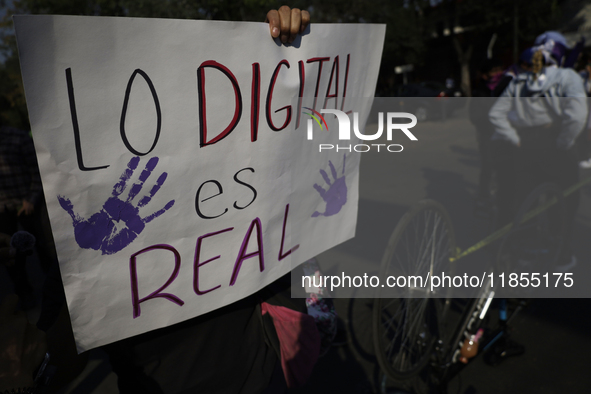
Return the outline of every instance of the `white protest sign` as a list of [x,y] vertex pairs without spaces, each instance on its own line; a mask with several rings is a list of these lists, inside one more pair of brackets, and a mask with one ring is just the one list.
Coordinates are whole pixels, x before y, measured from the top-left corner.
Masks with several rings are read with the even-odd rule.
[[305,128],[296,129],[296,123],[305,124],[303,110],[292,104],[293,97],[317,97],[309,104],[319,111],[325,105],[342,108],[344,97],[373,97],[386,27],[382,25],[312,25],[309,33],[287,48],[270,38],[268,24],[178,20],[56,16],[18,16],[14,19],[31,125],[76,343],[81,351],[193,318],[246,297],[290,271],[292,267],[354,236],[358,197],[358,155],[318,153],[315,145],[305,144]]

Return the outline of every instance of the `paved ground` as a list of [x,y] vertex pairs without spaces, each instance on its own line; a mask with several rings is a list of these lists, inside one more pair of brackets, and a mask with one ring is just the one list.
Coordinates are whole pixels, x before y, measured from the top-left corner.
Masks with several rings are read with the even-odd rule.
[[[336,267],[335,263],[345,261],[361,264],[368,273],[377,270],[390,234],[405,211],[418,200],[429,197],[435,199],[444,205],[452,217],[459,247],[464,249],[486,236],[486,223],[472,215],[473,200],[478,172],[479,160],[473,131],[464,121],[456,117],[444,122],[428,122],[416,131],[418,142],[404,142],[405,150],[401,154],[369,153],[362,156],[359,213],[357,237],[321,255],[320,260],[329,267]],[[521,357],[510,359],[498,367],[489,367],[479,358],[475,359],[449,385],[449,393],[587,393],[591,384],[591,374],[587,371],[591,363],[591,299],[539,299],[533,301],[527,310],[515,320],[512,338],[526,346],[526,353]],[[347,333],[348,343],[334,348],[319,362],[308,385],[293,393],[378,393],[382,382],[392,391],[395,386],[410,389],[408,383],[383,380],[374,355],[371,331],[371,299],[338,298],[335,303]],[[101,350],[92,350],[87,368],[81,376],[61,393],[86,393],[99,394],[116,392],[116,381]],[[590,278],[591,236],[591,186],[584,189],[584,195],[576,225],[574,246],[579,262],[574,271],[575,278]],[[488,257],[481,251],[460,263],[467,266]],[[33,262],[29,262],[34,284],[40,286],[42,278]],[[0,271],[0,294],[9,290],[4,271]],[[33,321],[38,311],[29,313]],[[591,171],[582,175],[591,176]]]

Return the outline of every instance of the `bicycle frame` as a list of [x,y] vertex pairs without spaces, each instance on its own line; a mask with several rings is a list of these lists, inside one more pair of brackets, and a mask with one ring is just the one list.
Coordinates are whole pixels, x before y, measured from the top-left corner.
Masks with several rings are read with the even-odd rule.
[[[447,347],[445,343],[439,343],[440,347],[436,348],[437,354],[437,358],[433,365],[437,371],[439,371],[437,378],[440,392],[443,393],[447,392],[447,384],[469,364],[464,364],[459,361],[460,352],[465,340],[469,338],[477,329],[482,327],[484,319],[490,310],[490,307],[495,296],[495,292],[486,287],[482,292],[480,297],[473,299],[464,313],[461,322],[456,329],[452,340]],[[507,332],[508,324],[524,306],[522,301],[507,319],[506,309],[499,310],[502,316],[499,326],[495,328],[480,341],[479,346],[479,350],[475,358],[487,351],[489,348]]]

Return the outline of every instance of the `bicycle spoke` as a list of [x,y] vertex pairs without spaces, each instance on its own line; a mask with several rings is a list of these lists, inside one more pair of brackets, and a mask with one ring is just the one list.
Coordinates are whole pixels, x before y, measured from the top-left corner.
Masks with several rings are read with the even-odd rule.
[[435,275],[443,270],[448,272],[448,263],[451,252],[455,249],[453,231],[448,216],[439,204],[432,202],[426,202],[420,204],[402,218],[395,231],[382,262],[381,274],[404,275],[406,280],[406,295],[422,295],[424,298],[405,298],[379,301],[374,308],[374,343],[379,363],[387,375],[395,379],[405,379],[417,373],[428,362],[432,347],[441,331],[440,313],[445,313],[446,309],[440,309],[434,300],[430,298],[432,294],[426,287],[424,291],[417,291],[423,284],[419,277],[424,279],[427,274]]

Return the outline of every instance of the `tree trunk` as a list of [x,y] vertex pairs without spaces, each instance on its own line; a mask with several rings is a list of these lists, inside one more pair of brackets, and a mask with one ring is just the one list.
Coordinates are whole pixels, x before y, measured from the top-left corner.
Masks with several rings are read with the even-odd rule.
[[470,65],[470,61],[473,50],[473,46],[474,45],[470,44],[467,50],[464,52],[457,37],[453,37],[453,41],[456,52],[458,56],[458,61],[461,66],[461,79],[460,86],[463,92],[466,97],[471,97]]

